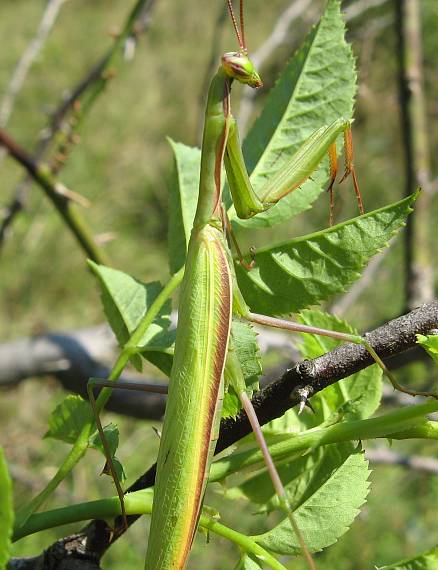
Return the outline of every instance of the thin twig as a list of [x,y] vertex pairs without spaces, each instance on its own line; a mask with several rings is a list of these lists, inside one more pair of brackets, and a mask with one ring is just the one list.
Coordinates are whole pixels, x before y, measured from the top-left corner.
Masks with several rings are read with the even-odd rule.
[[[116,74],[117,63],[123,59],[126,41],[130,38],[136,37],[136,27],[138,18],[141,18],[141,30],[145,30],[149,21],[146,17],[154,6],[155,0],[137,0],[126,21],[123,29],[114,42],[112,46],[101,60],[93,67],[89,73],[79,84],[63,104],[51,124],[49,131],[49,137],[52,141],[56,135],[62,134],[62,139],[57,148],[54,149],[53,155],[67,157],[75,142],[76,136],[89,112],[96,100],[105,89],[108,83]],[[65,159],[61,163],[51,162],[52,167],[57,173],[65,163]],[[70,110],[72,115],[67,115]]]
[[[41,50],[55,23],[59,13],[60,9],[66,0],[48,0],[47,5],[35,36],[23,53],[13,72],[8,86],[0,104],[0,127],[5,127],[12,112],[16,97],[21,89],[27,76],[29,70]],[[0,161],[2,156],[0,153]]]
[[[64,100],[53,114],[48,127],[43,130],[43,136],[38,143],[35,154],[35,161],[41,160],[45,155],[55,137],[62,131],[65,148],[61,149],[64,153],[68,152],[75,140],[75,134],[100,95],[104,90],[105,85],[113,74],[107,73],[110,67],[116,67],[116,57],[123,53],[125,42],[130,38],[134,38],[137,42],[138,35],[149,27],[150,15],[156,0],[137,0],[124,25],[122,32],[104,56],[93,66]],[[27,195],[27,189],[31,182],[31,177],[25,177],[16,187],[13,200],[9,205],[3,208],[3,218],[0,225],[0,247],[18,214],[24,209]],[[57,162],[50,165],[55,167],[57,172],[64,166],[66,162]],[[54,151],[54,155],[59,154],[59,148]]]
[[55,179],[47,165],[35,162],[30,154],[22,147],[7,133],[0,128],[0,146],[4,147],[14,159],[24,167],[32,178],[44,191],[75,237],[80,246],[89,258],[101,264],[108,264],[106,255],[96,243],[93,238],[92,233],[82,218],[72,204],[71,193],[60,182]]

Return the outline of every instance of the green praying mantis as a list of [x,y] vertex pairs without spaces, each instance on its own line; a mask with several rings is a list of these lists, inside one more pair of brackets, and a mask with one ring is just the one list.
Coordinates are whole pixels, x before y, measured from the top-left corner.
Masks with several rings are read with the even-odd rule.
[[[300,332],[317,334],[363,345],[390,379],[395,388],[413,394],[418,394],[400,386],[370,345],[362,337],[326,330],[251,312],[237,285],[232,256],[225,236],[229,223],[222,202],[223,175],[225,170],[237,216],[246,219],[266,211],[310,177],[325,155],[329,155],[330,175],[328,187],[330,198],[330,222],[333,222],[333,186],[337,177],[337,160],[336,141],[340,135],[344,137],[345,171],[342,180],[351,174],[360,214],[364,211],[354,168],[350,120],[342,118],[319,128],[257,194],[251,186],[242,154],[236,122],[231,113],[230,95],[233,80],[255,88],[261,87],[262,82],[248,56],[243,25],[243,0],[240,0],[240,28],[234,15],[231,0],[227,0],[239,46],[239,51],[224,54],[219,68],[210,85],[205,116],[198,204],[188,249],[180,299],[178,327],[164,423],[160,444],[150,532],[145,567],[149,570],[185,568],[200,516],[211,461],[218,434],[225,377],[238,395],[262,447],[276,491],[286,511],[291,511],[245,389],[242,371],[236,353],[231,327],[233,314],[254,323]],[[302,541],[302,549],[310,568],[315,567]],[[113,473],[111,454],[107,452],[108,462]],[[123,496],[120,485],[116,483],[122,504]],[[300,536],[290,513],[291,524]]]

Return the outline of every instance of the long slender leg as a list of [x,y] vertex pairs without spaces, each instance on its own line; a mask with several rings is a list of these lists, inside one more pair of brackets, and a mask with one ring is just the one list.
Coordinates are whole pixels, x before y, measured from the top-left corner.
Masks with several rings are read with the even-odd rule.
[[222,206],[222,216],[223,222],[225,229],[227,235],[231,241],[237,253],[240,263],[248,272],[253,268],[255,261],[253,252],[251,251],[252,258],[249,263],[245,260],[229,219],[228,215],[223,205]]
[[330,145],[328,152],[329,158],[330,179],[329,184],[327,191],[329,194],[329,225],[332,226],[334,221],[334,199],[333,186],[335,182],[337,174],[338,166],[337,152],[336,145],[336,141]]
[[225,377],[227,382],[239,397],[242,407],[246,414],[255,436],[256,441],[262,453],[266,467],[281,508],[287,516],[300,545],[302,554],[306,561],[310,570],[316,570],[312,557],[301,532],[295,520],[292,507],[288,499],[287,494],[271,455],[255,411],[251,401],[246,392],[246,385],[241,365],[236,353],[233,333],[231,331],[225,368]]
[[127,518],[124,502],[124,493],[113,462],[111,450],[103,429],[99,414],[96,407],[96,402],[93,391],[94,387],[107,387],[115,389],[141,390],[156,393],[167,394],[167,385],[148,384],[141,382],[125,382],[121,385],[117,385],[115,382],[103,379],[91,378],[87,384],[87,391],[89,399],[94,415],[96,424],[104,451],[108,468],[114,482],[121,506],[121,512],[126,529],[128,527]]
[[287,494],[281,480],[271,455],[253,406],[247,394],[243,391],[239,395],[241,403],[250,423],[256,439],[261,451],[270,477],[275,491],[279,499],[281,507],[287,515],[292,528],[299,541],[302,553],[305,558],[310,570],[316,570],[315,564],[301,532],[295,520],[293,513],[292,507],[288,499]]
[[432,392],[422,391],[415,391],[404,387],[398,383],[394,376],[367,340],[360,336],[320,328],[306,325],[283,319],[280,319],[255,313],[249,312],[244,316],[252,322],[267,326],[289,330],[293,332],[308,333],[316,335],[327,336],[345,342],[349,342],[363,346],[369,353],[379,367],[388,378],[395,389],[404,393],[414,396],[432,397],[438,400],[438,395]]
[[349,126],[344,132],[344,141],[345,163],[345,171],[340,181],[340,184],[347,177],[351,174],[354,188],[358,204],[359,211],[362,216],[365,212],[361,194],[359,188],[356,173],[354,166],[353,159],[354,155],[353,153],[353,149],[352,132]]

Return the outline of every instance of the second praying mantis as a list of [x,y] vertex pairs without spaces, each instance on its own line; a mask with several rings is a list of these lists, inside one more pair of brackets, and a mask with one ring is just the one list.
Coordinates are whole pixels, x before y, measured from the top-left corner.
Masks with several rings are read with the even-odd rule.
[[[240,0],[240,28],[237,24],[230,0],[228,6],[239,44],[239,51],[224,54],[217,72],[210,85],[205,116],[198,203],[188,248],[179,306],[178,327],[164,423],[160,444],[150,532],[145,567],[149,570],[165,570],[185,567],[197,527],[218,432],[225,381],[238,395],[263,449],[280,503],[290,516],[290,522],[300,539],[302,550],[310,568],[315,567],[293,519],[292,511],[265,444],[248,396],[231,329],[233,315],[258,324],[300,332],[329,336],[344,341],[363,345],[390,379],[395,388],[415,394],[400,387],[372,347],[360,336],[322,329],[255,313],[250,310],[238,287],[226,234],[230,226],[222,201],[223,175],[225,170],[237,217],[246,219],[266,211],[308,179],[325,156],[329,155],[330,173],[328,188],[330,196],[330,221],[333,222],[333,188],[337,175],[336,139],[344,136],[345,160],[344,178],[351,174],[360,214],[364,212],[354,168],[350,119],[340,118],[314,132],[301,147],[258,193],[252,190],[241,149],[236,122],[231,113],[231,87],[234,80],[254,88],[261,88],[262,82],[248,56],[243,25],[243,2]],[[108,450],[107,458],[114,475],[111,456]],[[118,484],[119,495],[123,503],[123,495]],[[104,444],[105,438],[98,422]]]

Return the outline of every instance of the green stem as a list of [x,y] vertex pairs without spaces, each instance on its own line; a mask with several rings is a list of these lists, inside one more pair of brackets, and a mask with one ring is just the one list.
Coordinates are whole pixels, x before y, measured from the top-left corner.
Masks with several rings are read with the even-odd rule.
[[[182,281],[184,274],[184,267],[174,274],[160,293],[156,298],[132,335],[123,348],[109,376],[109,380],[114,381],[119,378],[123,370],[129,361],[130,357],[139,350],[138,346],[150,326],[158,314],[162,307]],[[111,388],[104,388],[100,393],[96,401],[96,408],[100,412],[110,397],[112,390]]]
[[[90,409],[90,415],[88,420],[84,425],[79,436],[68,455],[53,478],[43,490],[31,502],[17,513],[17,527],[24,525],[28,519],[48,498],[79,461],[87,450],[89,438],[94,428],[94,417]],[[164,304],[181,282],[184,274],[184,268],[181,268],[169,281],[154,301],[125,346],[122,350],[109,376],[110,380],[115,381],[119,378],[133,353],[137,350],[139,343]],[[105,388],[100,393],[96,401],[96,407],[98,411],[102,410],[111,395],[112,388]]]
[[[82,124],[99,96],[104,90],[108,81],[114,76],[117,69],[118,60],[123,59],[124,45],[127,38],[137,34],[136,24],[138,18],[151,0],[137,0],[124,24],[123,29],[103,57],[79,83],[77,87],[73,89],[67,100],[63,102],[54,114],[50,125],[51,135],[50,140],[55,140],[55,150],[51,153],[55,156],[58,152],[65,154],[72,142],[74,133],[79,131]],[[50,144],[48,141],[40,150],[40,157]],[[56,167],[56,173],[66,164],[63,160]],[[65,118],[68,112],[71,112],[70,118]]]
[[[328,444],[378,438],[406,439],[411,438],[417,438],[438,439],[438,422],[429,422],[424,419],[427,414],[438,412],[438,402],[434,400],[426,403],[403,408],[375,418],[340,423],[324,428],[317,428],[308,430],[302,433],[292,435],[284,440],[284,433],[280,442],[270,443],[269,448],[272,458],[277,461],[288,459],[293,453],[307,451]],[[245,468],[256,465],[263,465],[263,458],[261,452],[256,448],[231,455],[212,464],[210,472],[209,482],[220,481],[228,476]]]
[[78,462],[86,452],[88,445],[88,439],[91,433],[92,422],[85,425],[75,444],[63,462],[55,475],[43,490],[35,497],[23,508],[16,512],[16,527],[18,528],[25,524],[29,518],[50,496]]
[[[88,502],[49,511],[32,515],[24,525],[15,529],[13,540],[16,541],[24,537],[47,529],[66,524],[95,519],[102,519],[113,518],[121,514],[121,506],[118,496],[112,498]],[[275,570],[285,570],[284,566],[277,561],[274,557],[251,538],[220,523],[208,515],[201,515],[199,525],[202,529],[210,531],[235,543],[243,551],[252,555],[265,563]],[[125,495],[125,510],[128,515],[150,514],[152,510],[153,490],[143,490]]]

